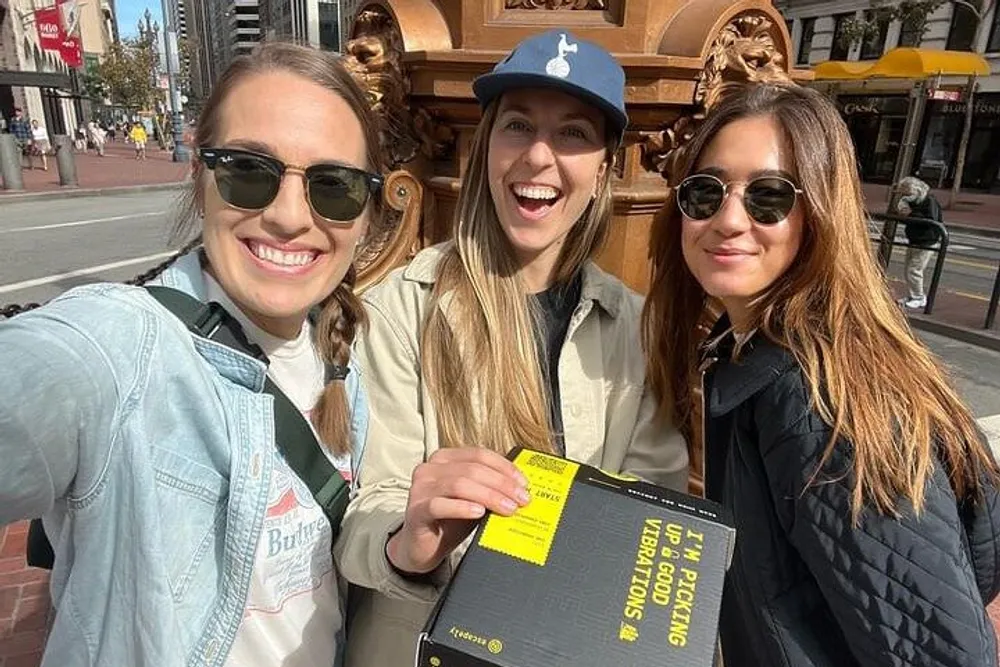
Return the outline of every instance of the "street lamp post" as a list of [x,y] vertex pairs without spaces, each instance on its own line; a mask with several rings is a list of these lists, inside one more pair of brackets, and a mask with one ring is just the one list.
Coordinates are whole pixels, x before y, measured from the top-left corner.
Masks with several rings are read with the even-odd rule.
[[172,158],[174,162],[186,162],[190,160],[190,150],[184,145],[183,136],[183,120],[181,112],[181,95],[177,82],[177,77],[179,66],[179,58],[175,27],[167,7],[167,0],[161,0],[164,28],[164,42],[171,113],[171,123],[174,149]]

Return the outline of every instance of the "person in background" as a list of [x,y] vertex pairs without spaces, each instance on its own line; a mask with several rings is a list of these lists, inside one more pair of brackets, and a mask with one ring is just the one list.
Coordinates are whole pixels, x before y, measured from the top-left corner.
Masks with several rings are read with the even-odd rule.
[[103,157],[105,153],[105,131],[94,121],[90,121],[87,127],[87,131],[90,142],[93,145],[99,157]]
[[33,156],[40,156],[43,170],[47,172],[47,157],[51,150],[51,146],[48,133],[45,127],[40,125],[37,120],[31,120],[32,134],[32,140],[31,151]]
[[[725,667],[987,667],[997,665],[997,642],[985,606],[1000,592],[1000,471],[983,436],[938,361],[913,334],[891,294],[869,245],[866,214],[851,137],[836,108],[818,91],[792,85],[754,84],[725,88],[684,152],[668,201],[652,228],[652,280],[642,320],[649,375],[664,416],[688,425],[697,411],[703,415],[705,495],[731,511],[738,535],[723,595],[720,630]],[[692,379],[700,368],[705,377],[698,410]],[[699,327],[722,311],[707,339]]]
[[900,305],[907,309],[918,310],[926,308],[927,300],[924,285],[924,276],[927,265],[936,252],[935,248],[940,242],[940,232],[933,226],[919,222],[919,220],[930,220],[943,223],[943,215],[941,206],[930,190],[930,185],[913,176],[902,178],[895,188],[898,194],[897,213],[916,220],[904,224],[904,231],[908,244],[905,261],[905,273],[907,296],[899,301]]
[[[360,240],[381,221],[380,134],[367,97],[334,54],[290,44],[268,43],[230,63],[206,103],[196,133],[193,180],[183,200],[176,236],[191,240],[177,256],[132,281],[171,288],[202,304],[209,323],[234,318],[261,355],[240,352],[208,334],[196,334],[145,289],[107,282],[73,289],[47,304],[0,323],[0,525],[40,515],[55,551],[51,589],[55,614],[42,663],[46,667],[148,666],[167,667],[340,667],[343,642],[345,588],[332,559],[334,526],[284,455],[281,441],[292,433],[279,425],[269,382],[280,387],[338,476],[355,479],[367,428],[367,407],[350,343],[366,315],[353,290]],[[258,104],[266,96],[276,96],[283,105]]]
[[146,160],[146,154],[147,133],[142,123],[137,121],[132,127],[128,134],[135,146],[136,160]]
[[351,503],[336,550],[343,576],[359,587],[348,636],[347,664],[352,667],[408,667],[413,664],[416,640],[442,582],[447,579],[477,521],[487,510],[509,515],[529,500],[522,476],[504,455],[516,445],[564,456],[617,473],[624,472],[679,490],[687,489],[688,461],[686,443],[669,420],[654,419],[655,405],[646,387],[639,337],[640,297],[593,262],[612,224],[612,163],[628,122],[624,102],[624,71],[608,51],[561,28],[528,38],[472,87],[484,111],[472,141],[453,226],[453,241],[426,249],[363,295],[371,324],[356,346],[371,402],[371,424],[358,493]]
[[22,168],[26,162],[28,169],[34,169],[34,159],[31,149],[33,138],[31,125],[24,116],[20,108],[14,108],[14,118],[10,121],[10,133],[14,136],[19,152],[22,157]]

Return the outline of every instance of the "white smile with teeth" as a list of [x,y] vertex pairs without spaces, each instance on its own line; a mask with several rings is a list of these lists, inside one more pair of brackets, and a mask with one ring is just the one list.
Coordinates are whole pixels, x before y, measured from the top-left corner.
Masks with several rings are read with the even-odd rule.
[[292,252],[285,252],[260,243],[250,242],[248,245],[251,251],[256,257],[277,265],[284,266],[303,266],[313,261],[317,255],[316,251]]
[[560,191],[553,187],[547,186],[514,184],[512,187],[514,194],[520,197],[537,200],[548,200],[557,198]]

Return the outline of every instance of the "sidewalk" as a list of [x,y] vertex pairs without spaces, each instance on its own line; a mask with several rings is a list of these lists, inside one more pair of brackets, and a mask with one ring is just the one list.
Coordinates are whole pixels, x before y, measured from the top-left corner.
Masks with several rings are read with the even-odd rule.
[[[154,144],[147,144],[147,159],[136,161],[133,146],[120,141],[106,145],[104,158],[98,157],[95,152],[74,153],[79,189],[96,189],[114,187],[176,183],[187,179],[190,171],[189,163],[172,163],[172,152],[162,151]],[[35,158],[36,169],[21,171],[25,190],[17,194],[0,188],[0,196],[51,191],[63,191],[77,188],[64,188],[60,185],[55,156],[48,156],[48,171],[42,171],[39,162],[39,158]]]

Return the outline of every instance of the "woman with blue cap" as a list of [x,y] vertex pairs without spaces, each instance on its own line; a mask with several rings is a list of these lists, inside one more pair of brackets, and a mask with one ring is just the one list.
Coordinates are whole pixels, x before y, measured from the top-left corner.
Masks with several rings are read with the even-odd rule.
[[640,297],[591,261],[607,235],[612,215],[612,161],[626,129],[623,70],[605,49],[559,29],[529,38],[472,87],[484,111],[473,139],[454,222],[453,241],[426,249],[364,296],[371,326],[355,352],[363,368],[372,411],[359,491],[350,506],[336,553],[344,576],[359,586],[349,631],[347,665],[412,666],[417,634],[464,541],[487,510],[508,516],[531,499],[522,476],[503,455],[518,444],[684,490],[687,482],[687,450],[674,426],[654,420],[655,406],[646,390],[639,335]]

